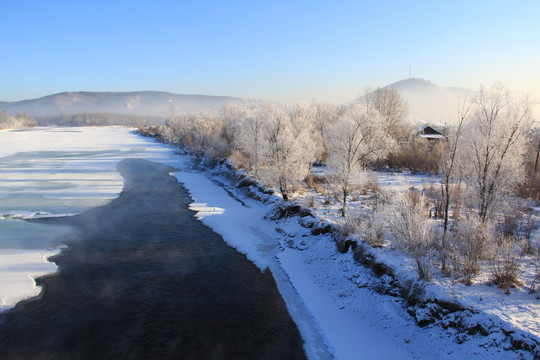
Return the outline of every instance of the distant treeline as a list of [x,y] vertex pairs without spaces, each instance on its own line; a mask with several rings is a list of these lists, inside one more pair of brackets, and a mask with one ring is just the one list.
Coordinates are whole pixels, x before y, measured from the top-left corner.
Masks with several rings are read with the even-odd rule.
[[144,116],[123,114],[101,113],[80,113],[78,114],[61,114],[46,116],[39,116],[35,117],[35,120],[39,126],[96,126],[119,125],[125,125],[137,127],[143,125],[163,125],[166,120],[165,118],[150,116]]
[[0,113],[0,129],[13,129],[22,128],[33,127],[37,125],[36,121],[27,113],[17,114],[13,116],[9,114],[3,109]]

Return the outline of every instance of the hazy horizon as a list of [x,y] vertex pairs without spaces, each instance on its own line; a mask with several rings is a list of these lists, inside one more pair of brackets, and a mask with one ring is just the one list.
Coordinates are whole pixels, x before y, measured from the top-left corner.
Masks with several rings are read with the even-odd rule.
[[179,94],[194,94],[283,100],[316,99],[339,103],[355,98],[366,86],[381,87],[412,76],[428,80],[443,87],[474,88],[500,81],[512,90],[529,92],[536,98],[540,98],[540,73],[537,68],[540,57],[536,36],[540,31],[536,16],[540,11],[540,3],[529,1],[514,3],[488,1],[436,3],[426,1],[408,2],[389,1],[373,3],[350,1],[333,4],[321,1],[231,2],[208,1],[197,3],[169,1],[146,2],[138,1],[100,1],[28,3],[8,0],[2,6],[5,31],[1,34],[4,56],[0,57],[0,67],[3,71],[0,101],[20,101],[68,91],[163,91]]
[[[210,97],[227,97],[250,100],[263,100],[268,98],[266,97],[258,98],[248,97],[244,97],[225,95],[206,94],[198,93],[178,93],[156,89],[138,89],[123,91],[125,90],[112,91],[107,89],[97,90],[91,90],[79,89],[77,90],[67,89],[65,90],[46,94],[35,97],[8,101],[0,99],[0,102],[14,103],[29,100],[36,100],[52,96],[64,94],[75,94],[79,93],[98,94],[105,94],[109,93],[113,94],[148,93],[166,93],[174,95],[178,95]],[[363,96],[364,92],[377,90],[375,88],[380,88],[393,86],[398,83],[407,83],[407,79],[412,81],[419,80],[425,83],[429,83],[437,87],[440,87],[444,89],[457,89],[470,90],[467,88],[456,86],[441,86],[429,80],[418,77],[411,77],[409,78],[399,79],[388,84],[383,84],[375,86],[367,84],[351,97],[345,100],[344,102],[348,102],[359,96]],[[294,102],[300,100],[312,100],[310,99],[300,99],[292,98],[291,101]]]

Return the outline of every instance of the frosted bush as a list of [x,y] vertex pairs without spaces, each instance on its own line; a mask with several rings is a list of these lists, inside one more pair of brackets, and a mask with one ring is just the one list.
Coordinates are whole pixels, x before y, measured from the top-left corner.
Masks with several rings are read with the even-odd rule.
[[397,195],[392,205],[388,208],[393,216],[389,218],[390,229],[400,248],[415,260],[419,277],[428,280],[431,278],[431,264],[434,246],[433,235],[433,231],[427,215],[428,211],[425,207],[425,200],[423,196],[417,193],[410,191],[406,193],[401,193]]
[[454,224],[454,236],[450,244],[450,256],[455,277],[463,279],[466,285],[471,285],[473,277],[480,273],[480,261],[486,257],[488,248],[493,240],[492,227],[490,223],[482,222],[476,213],[472,212]]
[[513,238],[502,236],[494,246],[492,255],[489,262],[489,270],[491,274],[493,282],[503,289],[506,294],[510,294],[510,288],[517,286],[522,284],[519,278],[522,271],[520,266],[521,258],[519,254],[519,250]]

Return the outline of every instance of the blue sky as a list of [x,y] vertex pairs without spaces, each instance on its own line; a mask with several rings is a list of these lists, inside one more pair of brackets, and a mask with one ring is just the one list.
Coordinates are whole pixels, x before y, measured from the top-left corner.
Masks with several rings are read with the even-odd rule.
[[254,98],[324,100],[335,102],[347,101],[358,95],[366,85],[383,86],[407,78],[411,65],[413,77],[421,77],[443,86],[473,87],[500,81],[515,90],[528,90],[540,98],[540,1],[474,1],[282,1],[278,0],[182,1],[88,1],[0,0],[1,27],[0,34],[0,101],[12,101],[37,97],[64,91],[117,91],[158,90],[189,94],[225,95]]

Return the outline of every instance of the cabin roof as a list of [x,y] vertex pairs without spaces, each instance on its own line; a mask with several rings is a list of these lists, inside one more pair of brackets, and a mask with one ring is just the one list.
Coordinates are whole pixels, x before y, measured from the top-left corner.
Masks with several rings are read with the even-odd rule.
[[441,134],[441,133],[430,126],[427,125],[423,127],[418,131],[417,132],[417,136],[420,137],[430,139],[441,139],[445,137]]

